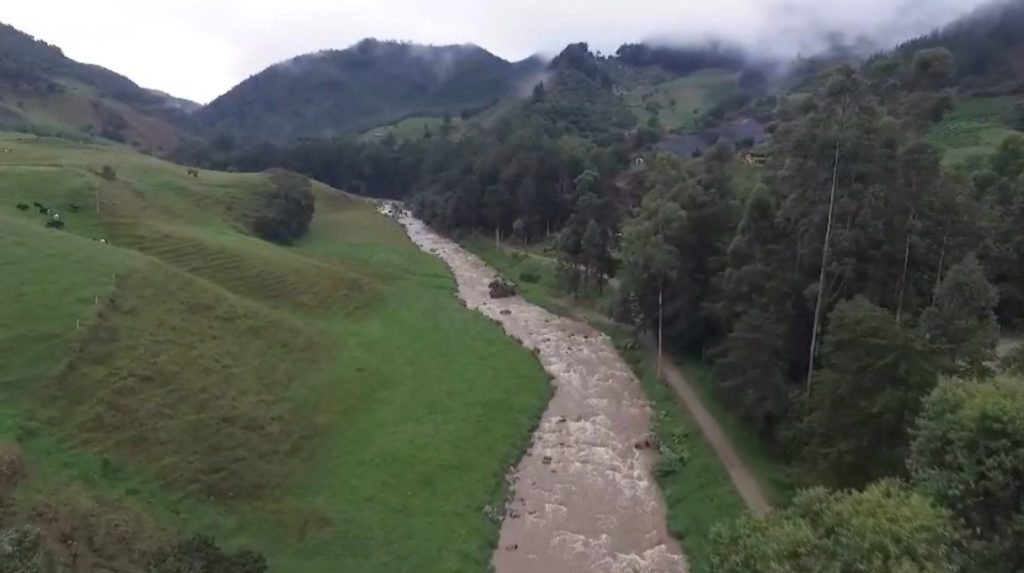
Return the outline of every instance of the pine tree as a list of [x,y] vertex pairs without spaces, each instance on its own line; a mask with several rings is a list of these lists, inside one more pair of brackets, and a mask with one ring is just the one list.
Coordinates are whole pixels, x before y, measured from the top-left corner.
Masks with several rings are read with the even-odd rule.
[[939,357],[946,372],[964,376],[986,376],[991,374],[991,365],[996,359],[995,351],[999,338],[999,329],[994,311],[998,300],[997,291],[988,281],[980,264],[975,256],[971,255],[952,268],[936,289],[932,305],[922,314],[920,321],[923,332],[927,340]]
[[811,396],[806,424],[808,448],[805,454],[810,462],[833,476],[836,482],[845,486],[860,486],[876,478],[901,474],[908,445],[907,427],[919,410],[921,398],[933,388],[937,381],[937,370],[924,342],[915,331],[901,328],[891,313],[859,297],[838,304],[829,316],[828,327],[823,340],[822,359],[824,367],[816,376],[817,383]]

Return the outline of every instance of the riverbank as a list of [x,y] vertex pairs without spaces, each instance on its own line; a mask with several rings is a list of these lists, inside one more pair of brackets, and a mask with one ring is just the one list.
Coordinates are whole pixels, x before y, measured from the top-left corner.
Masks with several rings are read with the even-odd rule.
[[514,485],[493,563],[498,573],[530,571],[588,572],[685,572],[686,564],[666,525],[664,501],[652,475],[657,458],[650,432],[651,412],[637,379],[616,351],[610,339],[586,324],[553,314],[519,297],[491,300],[487,286],[496,273],[458,245],[435,234],[412,217],[401,219],[414,243],[445,260],[457,279],[460,297],[471,307],[503,325],[505,331],[532,349],[551,376],[556,392],[534,436],[533,444],[510,477]]
[[[658,473],[658,481],[666,498],[670,531],[682,542],[693,572],[708,571],[706,546],[715,523],[744,514],[749,508],[735,483],[737,479],[733,477],[691,412],[680,403],[679,395],[668,385],[657,380],[655,356],[636,345],[632,329],[613,323],[604,316],[612,297],[610,290],[583,293],[579,301],[573,301],[559,287],[554,265],[549,261],[505,247],[498,251],[493,241],[471,237],[462,243],[493,267],[518,283],[525,298],[556,313],[568,316],[583,316],[595,327],[611,336],[623,357],[627,359],[643,386],[645,393],[655,412],[654,432],[662,442],[681,444],[686,462],[675,468],[665,468]],[[718,423],[718,434],[735,449],[747,468],[745,481],[754,480],[760,492],[755,489],[753,510],[760,511],[787,498],[792,487],[786,472],[759,450],[756,440],[747,438],[721,406],[708,395],[711,380],[697,376],[708,373],[699,365],[676,360],[678,368]],[[536,277],[536,281],[524,282],[521,276],[524,271]],[[758,503],[758,497],[767,503]]]

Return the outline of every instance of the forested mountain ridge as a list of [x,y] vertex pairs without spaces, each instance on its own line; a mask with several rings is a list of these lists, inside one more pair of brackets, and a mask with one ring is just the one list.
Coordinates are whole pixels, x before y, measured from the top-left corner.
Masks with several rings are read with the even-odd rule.
[[941,47],[947,49],[952,53],[955,64],[954,77],[956,84],[964,91],[996,93],[1010,93],[1024,91],[1024,11],[1024,0],[1010,0],[1003,2],[997,2],[984,6],[968,16],[932,33],[905,43],[898,48],[897,52],[908,58],[920,49]]
[[100,135],[109,139],[131,144],[146,151],[156,153],[169,153],[179,144],[175,126],[196,104],[139,86],[129,79],[100,66],[80,63],[65,56],[59,48],[36,39],[8,25],[0,23],[0,125],[23,129],[61,131]]
[[212,102],[196,115],[205,129],[230,131],[241,137],[266,141],[286,141],[302,136],[328,136],[356,131],[396,120],[408,115],[425,113],[442,114],[481,109],[522,88],[524,79],[541,70],[541,61],[532,58],[516,63],[508,62],[475,45],[429,46],[367,39],[346,50],[331,50],[300,56],[272,66],[251,77]]

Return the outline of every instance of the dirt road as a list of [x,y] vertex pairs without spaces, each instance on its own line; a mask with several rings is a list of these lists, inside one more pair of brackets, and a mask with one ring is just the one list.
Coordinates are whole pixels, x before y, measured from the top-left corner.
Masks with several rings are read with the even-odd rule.
[[504,330],[534,352],[551,377],[555,392],[523,458],[509,477],[511,490],[493,563],[497,573],[684,573],[688,568],[679,546],[667,531],[664,501],[652,475],[655,453],[638,447],[649,434],[650,409],[637,379],[606,336],[582,322],[555,315],[518,297],[490,300],[487,286],[497,273],[456,244],[432,232],[424,224],[405,213],[400,219],[415,244],[445,260],[457,280],[459,296],[472,308],[502,324]]
[[[759,516],[764,515],[771,507],[759,483],[739,455],[729,439],[715,419],[705,407],[700,398],[678,367],[668,357],[662,357],[662,376],[699,427],[727,471],[734,485],[752,513]],[[653,364],[657,359],[657,344],[652,338],[649,337],[643,342]]]

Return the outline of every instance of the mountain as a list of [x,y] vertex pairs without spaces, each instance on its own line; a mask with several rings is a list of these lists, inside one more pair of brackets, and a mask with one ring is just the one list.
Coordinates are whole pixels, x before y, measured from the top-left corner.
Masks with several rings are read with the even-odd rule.
[[102,67],[78,62],[66,57],[60,48],[39,40],[11,26],[0,23],[0,127],[63,132],[83,132],[130,144],[151,153],[168,153],[178,146],[178,134],[173,124],[186,116],[190,103],[163,93],[142,88],[129,79]]
[[1024,0],[1011,0],[990,4],[947,26],[922,37],[906,42],[896,51],[909,56],[922,49],[942,47],[952,52],[956,80],[962,90],[1007,93],[1024,93]]
[[429,46],[367,39],[346,50],[331,50],[300,56],[272,66],[246,80],[198,112],[196,120],[207,129],[232,131],[245,138],[282,141],[304,136],[327,136],[364,129],[415,114],[455,113],[482,108],[519,89],[524,80],[543,67],[537,58],[515,63],[506,61],[475,45]]

